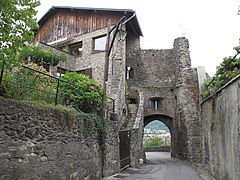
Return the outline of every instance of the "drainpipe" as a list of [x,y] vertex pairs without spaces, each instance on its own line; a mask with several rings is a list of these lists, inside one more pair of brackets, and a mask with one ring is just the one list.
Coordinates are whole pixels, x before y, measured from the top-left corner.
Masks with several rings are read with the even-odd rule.
[[5,60],[3,60],[2,67],[1,67],[0,80],[0,87],[2,82],[4,69],[5,64]]
[[133,15],[122,23],[123,25],[130,21],[130,20],[136,16],[136,13],[133,14]]

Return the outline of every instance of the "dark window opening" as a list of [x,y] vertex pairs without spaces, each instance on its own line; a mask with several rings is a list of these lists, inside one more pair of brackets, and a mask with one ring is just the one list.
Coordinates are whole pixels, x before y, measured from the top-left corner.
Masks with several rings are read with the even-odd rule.
[[77,73],[82,74],[89,76],[89,78],[92,78],[92,68],[87,68],[89,69],[85,69],[76,71]]
[[161,109],[163,106],[163,98],[153,98],[149,99],[149,108],[157,110],[157,109]]
[[58,67],[57,70],[57,76],[60,77],[69,72],[73,72],[74,71],[70,71],[70,70]]
[[106,37],[108,36],[104,35],[102,36],[101,36],[93,38],[93,51],[96,52],[100,52],[105,51],[106,43]]
[[130,98],[129,100],[129,104],[137,104],[137,102],[135,98]]
[[83,41],[72,44],[69,45],[69,52],[75,56],[81,56],[82,54],[82,44],[83,46],[82,42]]

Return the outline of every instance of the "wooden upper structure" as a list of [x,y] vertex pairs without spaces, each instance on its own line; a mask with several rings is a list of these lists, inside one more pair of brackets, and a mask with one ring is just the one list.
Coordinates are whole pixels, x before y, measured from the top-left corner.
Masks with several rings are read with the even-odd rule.
[[100,29],[107,27],[109,18],[111,20],[111,24],[114,25],[124,16],[129,19],[126,26],[128,33],[132,33],[138,36],[142,36],[142,32],[140,27],[135,13],[133,10],[125,9],[116,9],[94,8],[71,7],[63,6],[53,6],[39,21],[39,30],[36,32],[34,42],[41,41],[47,43],[68,37],[72,37],[91,32]]

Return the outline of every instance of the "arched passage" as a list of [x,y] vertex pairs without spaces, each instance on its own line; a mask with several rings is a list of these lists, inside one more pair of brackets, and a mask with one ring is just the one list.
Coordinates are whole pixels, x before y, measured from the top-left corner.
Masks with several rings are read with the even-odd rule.
[[158,120],[162,122],[169,128],[170,132],[172,132],[173,123],[173,119],[171,117],[164,115],[160,115],[156,114],[158,115],[151,115],[144,117],[144,127],[151,122],[155,120]]
[[156,114],[154,115],[150,115],[145,117],[144,120],[144,127],[146,126],[153,121],[158,120],[165,124],[168,128],[170,132],[171,136],[171,153],[172,155],[172,150],[174,145],[173,138],[174,140],[173,135],[174,135],[173,130],[173,118],[170,117],[165,115]]

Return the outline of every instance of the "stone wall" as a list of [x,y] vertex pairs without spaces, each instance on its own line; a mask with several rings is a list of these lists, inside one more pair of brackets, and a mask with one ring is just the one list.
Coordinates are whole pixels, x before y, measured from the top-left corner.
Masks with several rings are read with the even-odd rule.
[[[127,50],[127,66],[130,67],[133,72],[131,77],[127,81],[130,90],[130,94],[134,94],[134,90],[135,91],[141,92],[144,98],[143,105],[143,111],[142,118],[143,122],[142,126],[139,126],[138,133],[136,132],[137,130],[135,129],[134,135],[139,138],[138,141],[142,141],[143,130],[145,122],[144,123],[144,118],[149,117],[153,115],[163,115],[167,117],[174,118],[175,112],[175,95],[174,91],[175,85],[175,75],[176,69],[175,56],[172,49],[160,50],[140,50],[138,46],[134,47],[136,48],[132,47],[131,52]],[[156,98],[162,98],[162,107],[159,109],[154,109],[151,107],[149,107],[149,99],[158,97]],[[143,152],[142,158],[145,159]],[[137,162],[135,158],[135,165]],[[139,152],[135,155],[138,156]]]
[[107,139],[104,151],[104,164],[103,175],[104,177],[112,175],[118,172],[120,172],[120,158],[119,139],[119,123],[121,122],[117,121],[120,119],[118,117],[112,114],[112,116],[108,122],[107,120]]
[[80,179],[84,180],[101,179],[102,175],[101,155],[96,134],[86,135],[87,131],[84,127],[84,122],[81,116],[76,116],[76,121],[74,121],[74,115],[70,114],[66,111],[59,111],[54,108],[41,108],[37,106],[6,99],[0,97],[0,179],[9,180],[17,179],[20,180],[28,180],[32,179],[37,180],[64,180],[69,179],[74,180]]
[[218,94],[203,102],[201,106],[202,122],[202,131],[203,151],[202,162],[213,175],[216,179],[223,180],[240,180],[240,74],[235,80],[226,87],[221,90]]
[[162,146],[160,147],[148,147],[144,148],[144,151],[147,152],[170,152],[170,146]]
[[200,123],[199,119],[200,115],[199,113],[200,109],[199,104],[199,87],[197,70],[191,68],[191,63],[189,47],[189,41],[185,38],[177,38],[174,42],[174,49],[176,57],[178,71],[176,73],[177,80],[176,83],[176,97],[175,95],[176,103],[175,116],[176,118],[173,122],[173,130],[175,134],[173,138],[175,145],[173,151],[173,156],[192,161],[196,162],[200,161],[201,155],[201,144]]
[[[144,104],[145,116],[153,114],[164,114],[174,118],[175,101],[174,96],[175,80],[176,64],[173,51],[171,50],[142,50],[131,54],[131,55],[127,60],[127,66],[129,66],[133,69],[134,73],[134,78],[127,80],[129,87],[133,88],[137,88],[139,92],[144,92],[144,100],[145,98]],[[163,102],[163,107],[157,111],[149,108],[149,98],[159,97],[163,99],[162,104]]]
[[131,137],[130,144],[130,154],[131,166],[133,167],[137,167],[139,164],[139,159],[142,159],[143,157],[143,142],[142,142],[144,121],[143,120],[143,115],[144,117],[143,110],[144,110],[143,107],[144,99],[143,94],[141,91],[139,94],[139,101],[136,116],[135,121],[133,126],[130,130]]
[[[199,93],[198,70],[191,68],[191,62],[189,48],[189,42],[185,37],[175,39],[174,44],[172,49],[156,50],[148,49],[150,50],[141,50],[137,47],[132,49],[132,52],[127,51],[127,66],[132,68],[132,76],[127,81],[130,90],[136,90],[143,93],[144,99],[144,115],[145,121],[149,120],[149,116],[160,120],[164,118],[171,120],[171,123],[167,124],[170,129],[172,137],[172,143],[171,152],[173,156],[193,161],[199,161],[201,154],[201,138],[199,128],[200,123],[199,118]],[[161,98],[161,108],[153,109],[150,105],[150,98]],[[161,121],[165,124],[165,120]]]

